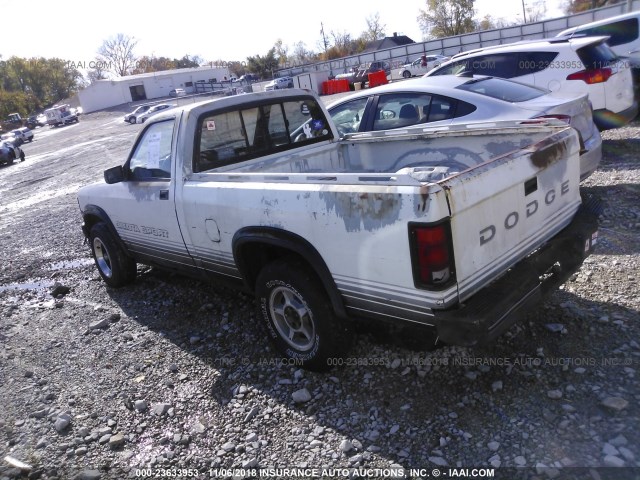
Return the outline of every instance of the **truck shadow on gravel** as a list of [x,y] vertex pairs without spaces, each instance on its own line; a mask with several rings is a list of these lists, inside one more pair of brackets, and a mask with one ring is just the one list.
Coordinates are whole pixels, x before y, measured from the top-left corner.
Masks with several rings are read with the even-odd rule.
[[640,242],[634,241],[640,230],[640,217],[638,213],[638,206],[640,202],[640,185],[629,183],[618,183],[614,185],[602,186],[588,186],[581,189],[585,193],[599,199],[601,205],[599,221],[598,243],[596,249],[596,254],[607,255],[632,255],[640,252]]
[[[266,334],[256,314],[252,296],[152,270],[147,270],[131,288],[107,291],[126,316],[170,343],[151,369],[139,363],[149,382],[164,383],[164,387],[146,393],[148,401],[171,403],[183,398],[182,420],[186,432],[202,421],[206,431],[194,434],[191,442],[213,457],[228,441],[242,446],[247,433],[255,432],[269,443],[253,454],[261,466],[273,466],[272,454],[294,450],[299,463],[313,457],[313,446],[336,452],[338,465],[353,467],[375,464],[422,468],[426,465],[452,465],[477,466],[477,459],[496,457],[487,442],[518,442],[518,448],[546,461],[569,457],[578,465],[599,465],[601,445],[593,445],[593,430],[606,439],[612,436],[605,418],[619,425],[633,425],[628,419],[638,414],[637,408],[612,413],[600,405],[603,396],[620,391],[637,391],[637,380],[620,372],[638,335],[638,312],[613,302],[592,301],[568,291],[580,283],[577,278],[489,348],[444,347],[433,352],[420,352],[377,340],[370,334],[359,334],[348,359],[327,373],[311,373],[280,359],[267,342]],[[128,403],[144,390],[141,386],[122,389],[121,396]],[[502,452],[501,465],[516,466],[507,446]],[[629,428],[623,432],[633,446],[640,444],[637,432]],[[292,393],[307,389],[310,399],[296,402]],[[220,467],[238,466],[229,455],[220,457]],[[611,337],[622,347],[611,352]],[[242,427],[231,434],[227,426],[231,424]]]

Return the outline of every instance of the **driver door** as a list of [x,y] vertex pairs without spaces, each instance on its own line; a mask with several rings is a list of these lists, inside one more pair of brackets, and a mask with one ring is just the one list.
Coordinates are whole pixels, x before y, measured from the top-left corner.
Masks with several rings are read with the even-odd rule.
[[118,233],[128,248],[140,261],[180,270],[195,268],[193,261],[186,248],[177,219],[174,200],[175,182],[175,167],[173,163],[175,147],[175,118],[149,124],[139,138],[124,168],[125,181],[111,186],[110,193],[110,209],[108,213]]

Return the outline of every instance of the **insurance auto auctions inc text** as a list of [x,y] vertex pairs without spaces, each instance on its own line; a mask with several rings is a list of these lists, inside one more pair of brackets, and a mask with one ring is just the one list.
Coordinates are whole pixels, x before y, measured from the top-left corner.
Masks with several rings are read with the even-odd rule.
[[402,468],[346,468],[342,469],[336,468],[270,468],[222,469],[210,469],[211,478],[282,478],[287,479],[292,478],[309,479],[307,478],[328,479],[346,478],[351,479],[355,478],[376,479],[381,478],[398,479],[419,477],[424,478],[494,478],[494,468],[475,468],[471,469],[459,468],[406,469]]

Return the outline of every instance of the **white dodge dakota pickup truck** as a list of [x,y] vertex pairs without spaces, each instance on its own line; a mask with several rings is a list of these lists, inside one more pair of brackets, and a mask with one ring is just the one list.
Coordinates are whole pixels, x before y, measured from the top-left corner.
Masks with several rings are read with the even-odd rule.
[[341,138],[316,95],[299,89],[222,98],[168,110],[151,118],[140,133],[125,164],[105,171],[105,182],[80,189],[78,197],[84,227],[100,275],[109,287],[121,287],[135,280],[137,262],[211,279],[225,280],[255,294],[258,309],[277,351],[311,369],[328,368],[330,359],[347,353],[354,320],[385,320],[394,325],[416,325],[429,332],[432,340],[461,345],[484,344],[499,336],[548,291],[555,288],[578,269],[597,241],[597,217],[583,206],[579,186],[579,137],[570,126],[548,123],[511,122],[430,129],[354,134]]

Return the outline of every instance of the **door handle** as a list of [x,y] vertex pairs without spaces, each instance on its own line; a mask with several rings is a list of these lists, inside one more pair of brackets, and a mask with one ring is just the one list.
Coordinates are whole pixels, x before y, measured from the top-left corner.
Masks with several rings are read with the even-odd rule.
[[159,199],[162,200],[168,200],[169,198],[169,190],[160,190],[159,195]]

